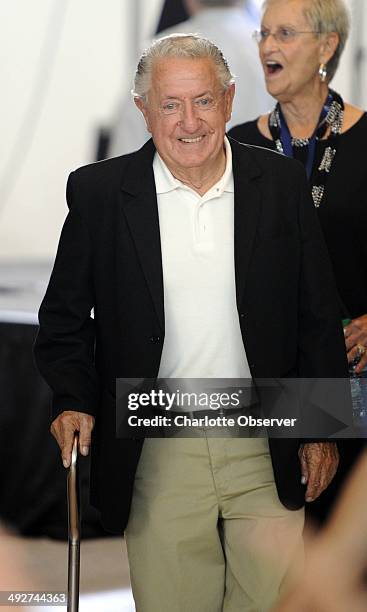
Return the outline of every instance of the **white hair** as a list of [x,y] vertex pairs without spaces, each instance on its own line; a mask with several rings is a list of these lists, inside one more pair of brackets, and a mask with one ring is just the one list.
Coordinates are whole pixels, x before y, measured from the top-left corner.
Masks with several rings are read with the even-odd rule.
[[146,49],[139,60],[134,80],[134,88],[132,92],[133,96],[145,100],[151,87],[151,77],[154,66],[159,60],[169,57],[198,59],[203,58],[210,58],[214,62],[220,84],[225,91],[234,81],[234,76],[230,71],[228,63],[220,49],[211,41],[196,34],[183,34],[179,33],[163,37],[154,41],[151,46]]

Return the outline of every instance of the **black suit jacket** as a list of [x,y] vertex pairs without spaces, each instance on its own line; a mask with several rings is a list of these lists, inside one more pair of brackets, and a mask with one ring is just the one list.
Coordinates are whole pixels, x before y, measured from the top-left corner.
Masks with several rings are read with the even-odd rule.
[[[155,148],[150,140],[138,152],[83,167],[70,175],[67,190],[69,212],[63,228],[57,255],[47,292],[40,309],[40,328],[35,348],[36,360],[41,373],[54,391],[53,418],[66,409],[86,412],[97,417],[93,434],[91,483],[92,502],[101,509],[104,526],[112,531],[122,532],[128,519],[135,471],[143,441],[115,439],[115,378],[155,378],[158,373],[164,338],[163,280],[157,203],[152,164]],[[343,337],[331,269],[303,169],[297,162],[270,151],[231,140],[235,193],[235,268],[238,314],[252,377],[345,377],[347,372]],[[288,508],[298,509],[304,502],[304,487],[300,484],[299,441],[271,439],[270,447],[279,498]],[[94,320],[90,315],[94,307]]]

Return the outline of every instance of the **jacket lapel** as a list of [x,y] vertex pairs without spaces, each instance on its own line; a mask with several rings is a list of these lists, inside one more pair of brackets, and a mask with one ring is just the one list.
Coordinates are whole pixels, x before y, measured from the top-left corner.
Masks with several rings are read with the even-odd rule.
[[[123,198],[123,210],[129,226],[162,330],[164,330],[164,298],[162,261],[158,210],[153,168],[153,160],[155,148],[151,139],[132,157],[122,184]],[[260,210],[261,194],[256,180],[261,174],[261,170],[254,160],[248,147],[229,138],[232,148],[235,197],[234,201],[235,237],[235,271],[237,304],[240,309],[245,288],[247,272],[254,243]]]
[[234,215],[235,235],[234,239],[235,253],[235,267],[236,289],[237,305],[240,309],[245,289],[248,268],[253,248],[256,231],[260,213],[261,201],[261,195],[258,178],[261,176],[261,170],[251,154],[251,150],[247,145],[243,145],[238,143],[232,139],[229,139],[232,148],[234,183]]
[[163,280],[160,234],[158,210],[153,168],[153,160],[155,148],[151,139],[132,158],[124,178],[122,189],[124,193],[123,202],[123,211],[126,217],[136,248],[162,330],[164,330],[164,303]]

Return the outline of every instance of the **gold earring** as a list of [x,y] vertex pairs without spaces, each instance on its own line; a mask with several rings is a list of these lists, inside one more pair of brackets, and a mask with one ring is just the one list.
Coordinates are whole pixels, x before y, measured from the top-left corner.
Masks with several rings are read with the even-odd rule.
[[318,71],[320,78],[321,82],[325,82],[326,81],[327,73],[327,67],[325,64],[321,63]]

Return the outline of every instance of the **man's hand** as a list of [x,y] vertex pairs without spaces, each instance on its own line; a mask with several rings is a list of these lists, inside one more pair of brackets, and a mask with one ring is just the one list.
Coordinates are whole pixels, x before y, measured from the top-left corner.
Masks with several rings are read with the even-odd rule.
[[352,361],[357,357],[359,357],[359,362],[355,370],[358,375],[361,372],[367,364],[367,315],[364,315],[352,320],[352,322],[344,328],[344,332],[348,361]]
[[91,433],[93,429],[95,420],[93,416],[84,413],[73,411],[63,411],[52,423],[50,431],[55,438],[61,450],[62,461],[65,468],[70,467],[72,449],[75,432],[79,432],[79,451],[84,456],[88,455],[91,442]]
[[339,454],[335,443],[325,442],[318,442],[316,443],[307,443],[300,446],[299,453],[299,457],[301,462],[302,476],[302,483],[307,484],[307,488],[305,498],[307,502],[313,501],[328,487],[336,472],[339,461]]

